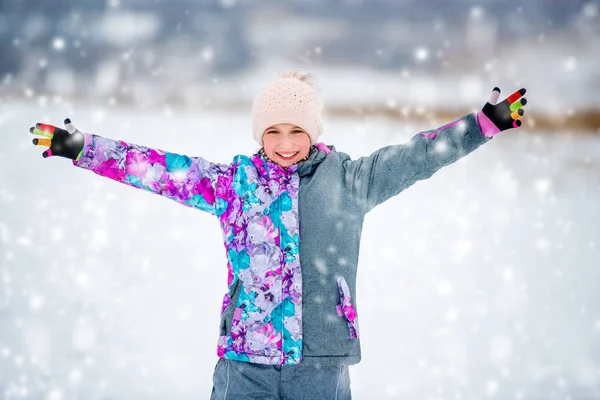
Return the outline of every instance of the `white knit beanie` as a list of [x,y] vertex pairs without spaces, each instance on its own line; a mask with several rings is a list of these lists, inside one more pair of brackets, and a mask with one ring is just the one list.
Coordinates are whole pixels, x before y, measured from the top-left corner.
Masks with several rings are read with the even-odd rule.
[[311,145],[315,144],[318,138],[322,133],[322,124],[321,113],[323,109],[323,102],[316,89],[316,85],[309,74],[300,70],[289,70],[279,74],[277,79],[258,94],[253,103],[252,112],[253,134],[256,141],[262,146],[263,144],[262,137],[265,130],[271,126],[281,123],[294,124],[307,132],[311,139]]

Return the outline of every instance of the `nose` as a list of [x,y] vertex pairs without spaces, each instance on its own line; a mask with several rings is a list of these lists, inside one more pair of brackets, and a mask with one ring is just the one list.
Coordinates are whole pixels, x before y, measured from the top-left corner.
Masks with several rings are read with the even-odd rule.
[[294,144],[295,146],[295,142],[291,136],[292,135],[283,135],[281,142],[282,145],[287,148],[288,147],[293,147]]

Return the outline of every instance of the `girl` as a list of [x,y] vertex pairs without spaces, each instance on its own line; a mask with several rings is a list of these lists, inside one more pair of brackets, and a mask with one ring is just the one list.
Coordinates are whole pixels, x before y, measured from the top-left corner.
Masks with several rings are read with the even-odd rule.
[[251,156],[237,155],[230,164],[215,164],[201,157],[189,157],[81,132],[66,118],[64,130],[51,125],[38,124],[29,131],[46,138],[32,139],[35,145],[49,146],[42,157],[60,156],[72,159],[73,165],[126,184],[168,197],[188,207],[194,207],[214,215],[220,220],[227,257],[228,289],[223,301],[217,352],[219,357],[213,377],[212,399],[347,399],[351,397],[348,366],[360,362],[360,334],[356,304],[356,275],[362,226],[365,213],[420,180],[429,178],[434,172],[473,151],[501,131],[521,126],[525,89],[521,89],[496,105],[501,90],[496,88],[482,110],[436,129],[417,134],[407,144],[387,146],[356,160],[330,146],[316,142],[322,132],[321,116],[323,104],[310,76],[303,71],[293,70],[281,74],[255,98],[252,109],[253,134],[262,149]]

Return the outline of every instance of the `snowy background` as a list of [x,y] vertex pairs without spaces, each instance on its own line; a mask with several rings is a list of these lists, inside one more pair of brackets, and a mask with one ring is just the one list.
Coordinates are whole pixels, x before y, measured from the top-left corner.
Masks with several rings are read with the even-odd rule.
[[502,1],[271,1],[40,1],[0,0],[0,243],[0,399],[208,399],[216,357],[220,303],[226,288],[225,256],[218,221],[207,214],[73,167],[68,159],[40,157],[45,148],[32,146],[28,128],[39,121],[60,125],[67,116],[83,131],[223,163],[258,149],[250,134],[250,106],[253,95],[281,69],[301,66],[316,75],[326,104],[324,141],[356,158],[481,108],[494,85],[503,88],[503,97],[523,86],[528,89],[524,128],[504,133],[470,155],[368,213],[363,233],[357,293],[364,361],[350,369],[355,399],[600,399],[600,145],[600,1],[528,1],[520,6]]

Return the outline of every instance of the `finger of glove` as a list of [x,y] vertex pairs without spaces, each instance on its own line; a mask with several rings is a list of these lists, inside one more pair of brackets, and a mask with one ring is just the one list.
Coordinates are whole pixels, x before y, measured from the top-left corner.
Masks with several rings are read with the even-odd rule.
[[527,99],[525,98],[523,98],[510,104],[510,108],[511,112],[514,111],[515,111],[521,108],[527,104]]
[[511,117],[516,120],[520,118],[520,117],[524,115],[524,111],[523,109],[519,109],[511,113]]
[[72,123],[69,117],[64,120],[64,124],[68,132],[71,134],[75,133],[77,130],[77,129]]
[[52,140],[48,138],[34,138],[32,141],[33,144],[37,146],[44,146],[51,147]]
[[493,90],[489,100],[488,101],[491,105],[495,105],[497,102],[499,98],[499,96],[501,92],[500,88],[496,87]]
[[509,96],[508,96],[506,100],[511,104],[512,104],[518,100],[520,98],[526,93],[526,89],[524,88],[522,88],[520,89]]
[[51,149],[47,149],[46,151],[42,153],[42,157],[45,158],[51,157],[53,154],[52,155],[52,151]]
[[30,133],[46,137],[52,139],[57,128],[55,127],[56,126],[39,123],[37,123],[35,127],[30,128]]

